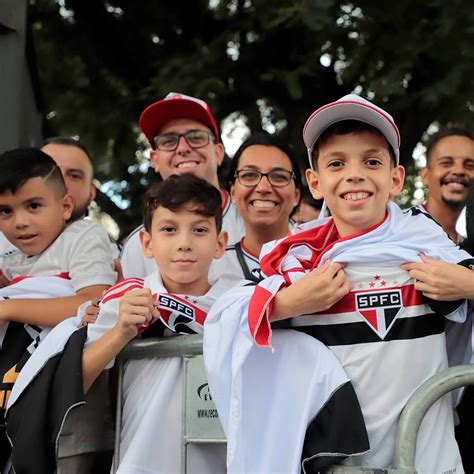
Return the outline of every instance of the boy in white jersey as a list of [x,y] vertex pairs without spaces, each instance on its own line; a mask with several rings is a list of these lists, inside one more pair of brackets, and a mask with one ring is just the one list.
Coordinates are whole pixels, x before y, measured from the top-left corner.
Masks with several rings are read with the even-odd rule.
[[[287,320],[292,328],[311,336],[330,347],[351,379],[360,402],[370,442],[370,452],[354,459],[356,464],[372,468],[388,468],[391,462],[396,424],[407,399],[426,379],[447,367],[443,314],[454,321],[463,322],[467,308],[463,301],[445,305],[428,301],[415,289],[413,280],[399,266],[412,259],[419,261],[421,252],[452,262],[459,262],[470,257],[454,245],[435,222],[418,209],[403,212],[390,200],[401,191],[405,172],[399,164],[399,132],[391,116],[371,103],[355,95],[349,95],[314,112],[305,125],[304,136],[312,169],[307,170],[306,177],[313,197],[325,199],[332,217],[301,225],[288,237],[265,245],[260,256],[261,271],[268,277],[249,294],[235,289],[235,295],[217,304],[206,322],[204,354],[206,358],[206,338],[212,339],[229,320],[240,316],[247,324],[240,323],[257,346],[268,347],[272,344],[272,322]],[[419,472],[463,472],[458,450],[454,437],[450,397],[444,397],[431,408],[421,426],[417,442],[416,467]],[[228,407],[225,395],[220,401],[211,375],[214,371],[216,352],[210,339],[210,355],[206,363],[210,385],[218,410]],[[314,472],[309,464],[305,472]]]
[[[9,394],[23,364],[51,328],[63,320],[76,314],[77,309],[83,302],[99,297],[116,279],[107,234],[99,225],[90,221],[82,221],[67,225],[73,209],[72,198],[67,194],[61,171],[50,157],[39,150],[31,148],[13,150],[0,155],[0,229],[8,240],[18,249],[6,255],[1,264],[5,288],[0,291],[0,406],[2,431],[4,412]],[[8,454],[8,448],[1,447],[2,456]]]
[[[88,326],[89,342],[95,341],[83,354],[84,387],[86,391],[94,380],[115,357],[126,344],[144,330],[142,336],[200,333],[209,308],[229,286],[222,280],[212,284],[208,281],[208,271],[213,259],[223,255],[227,241],[227,234],[221,231],[221,200],[219,190],[204,180],[189,174],[171,177],[148,192],[145,199],[144,228],[140,233],[144,256],[155,259],[159,269],[145,279],[135,278],[126,279],[110,289],[103,297],[97,322]],[[159,359],[128,362],[124,376],[124,408],[119,472],[143,472],[180,472],[181,406],[181,357],[170,357]],[[225,463],[225,455],[221,449],[216,458],[208,451],[199,459],[206,464],[192,467],[193,472],[221,472]],[[156,428],[165,435],[157,443]]]

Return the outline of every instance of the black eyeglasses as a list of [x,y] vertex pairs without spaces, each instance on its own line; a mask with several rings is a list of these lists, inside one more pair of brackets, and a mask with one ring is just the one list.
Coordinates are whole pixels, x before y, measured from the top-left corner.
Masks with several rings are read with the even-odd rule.
[[240,170],[236,170],[234,177],[238,180],[241,185],[249,187],[257,186],[261,182],[262,177],[266,176],[270,184],[275,187],[282,187],[286,186],[290,184],[291,180],[295,178],[295,173],[285,170],[274,170],[267,173],[263,173],[257,170],[247,169],[242,169]]
[[203,147],[209,145],[210,138],[214,136],[211,132],[200,130],[192,130],[182,134],[176,133],[171,133],[155,136],[153,139],[155,147],[160,150],[165,151],[173,151],[177,149],[181,137],[184,138],[189,146],[194,149]]

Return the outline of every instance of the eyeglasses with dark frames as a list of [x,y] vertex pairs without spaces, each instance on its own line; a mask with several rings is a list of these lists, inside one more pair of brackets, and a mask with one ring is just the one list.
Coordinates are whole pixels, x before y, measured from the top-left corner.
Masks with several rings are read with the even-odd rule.
[[169,133],[161,135],[156,135],[153,139],[154,144],[156,149],[163,151],[173,151],[177,149],[181,137],[183,137],[188,145],[193,149],[200,148],[209,145],[210,139],[215,136],[211,132],[200,130],[191,130],[182,134],[178,133]]
[[296,179],[294,172],[283,170],[273,170],[267,173],[263,173],[257,170],[249,169],[242,169],[240,170],[236,170],[234,176],[241,185],[248,187],[257,186],[263,177],[266,176],[270,184],[275,187],[283,187],[289,185],[292,179]]

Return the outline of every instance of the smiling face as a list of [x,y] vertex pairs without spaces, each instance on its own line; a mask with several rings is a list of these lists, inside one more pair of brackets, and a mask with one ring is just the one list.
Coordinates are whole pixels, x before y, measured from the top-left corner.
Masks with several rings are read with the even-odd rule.
[[11,243],[24,253],[30,256],[41,254],[61,233],[66,225],[66,221],[70,218],[73,208],[73,202],[70,196],[59,197],[55,194],[53,186],[48,186],[44,179],[39,176],[28,180],[13,194],[9,190],[0,195],[0,229]]
[[224,253],[227,242],[227,236],[226,232],[217,233],[215,218],[202,215],[195,211],[196,207],[191,204],[185,208],[173,212],[161,206],[157,207],[153,214],[150,233],[143,229],[140,234],[144,255],[149,258],[153,258],[159,267],[163,283],[168,291],[181,294],[202,295],[209,290],[208,276],[209,268],[214,258],[220,258]]
[[[220,165],[224,157],[224,150],[221,143],[217,143],[211,138],[208,145],[196,149],[191,148],[183,137],[181,137],[176,150],[171,151],[151,150],[150,154],[153,165],[156,172],[161,174],[162,178],[165,179],[174,174],[191,173],[204,179],[218,187],[217,169]],[[173,133],[183,134],[193,130],[200,130],[209,132],[211,130],[207,126],[195,120],[183,118],[172,120],[167,123],[161,128],[157,134],[162,135]]]
[[320,145],[316,170],[307,170],[306,175],[310,191],[316,199],[324,198],[334,220],[337,229],[341,237],[346,237],[355,233],[364,231],[384,220],[388,200],[398,194],[403,186],[404,174],[404,169],[400,166],[393,167],[388,149],[388,144],[384,136],[368,131],[357,133],[351,133],[343,135],[333,135]]
[[467,198],[470,179],[474,179],[474,141],[467,137],[454,135],[445,137],[439,140],[432,150],[429,157],[428,166],[420,171],[423,183],[428,189],[428,208],[433,203],[442,204],[457,208],[462,207]]
[[[289,217],[293,209],[299,203],[300,192],[295,185],[293,178],[288,185],[281,187],[272,186],[265,175],[256,186],[248,187],[242,185],[236,178],[231,187],[231,195],[238,211],[244,220],[247,232],[249,227],[271,230],[281,229],[284,235],[288,230]],[[278,171],[293,172],[291,161],[285,153],[277,147],[262,145],[251,145],[242,152],[236,170],[258,171],[264,173],[268,173],[272,171]]]

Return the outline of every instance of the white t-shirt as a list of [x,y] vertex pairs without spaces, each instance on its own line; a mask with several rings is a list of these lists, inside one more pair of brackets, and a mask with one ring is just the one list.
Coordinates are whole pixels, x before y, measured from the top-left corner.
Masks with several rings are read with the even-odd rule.
[[79,220],[67,226],[54,242],[41,254],[33,256],[27,256],[18,250],[6,255],[3,261],[3,273],[10,281],[18,277],[31,276],[61,276],[69,278],[75,292],[86,287],[96,285],[114,285],[117,276],[113,266],[113,257],[109,237],[105,230],[96,222],[88,220]]
[[9,240],[7,239],[3,233],[4,232],[0,232],[0,269],[3,265],[3,260],[6,254],[7,254],[13,251],[17,250],[17,248],[11,244]]
[[[154,272],[157,268],[155,261],[144,256],[139,237],[139,231],[143,228],[143,224],[132,232],[125,243],[120,257],[122,268],[124,278],[131,278],[135,277],[144,278]],[[243,220],[232,202],[228,193],[224,190],[223,194],[224,198],[223,209],[223,222],[222,229],[228,233],[228,242],[236,242],[240,240],[245,233],[245,229]]]

